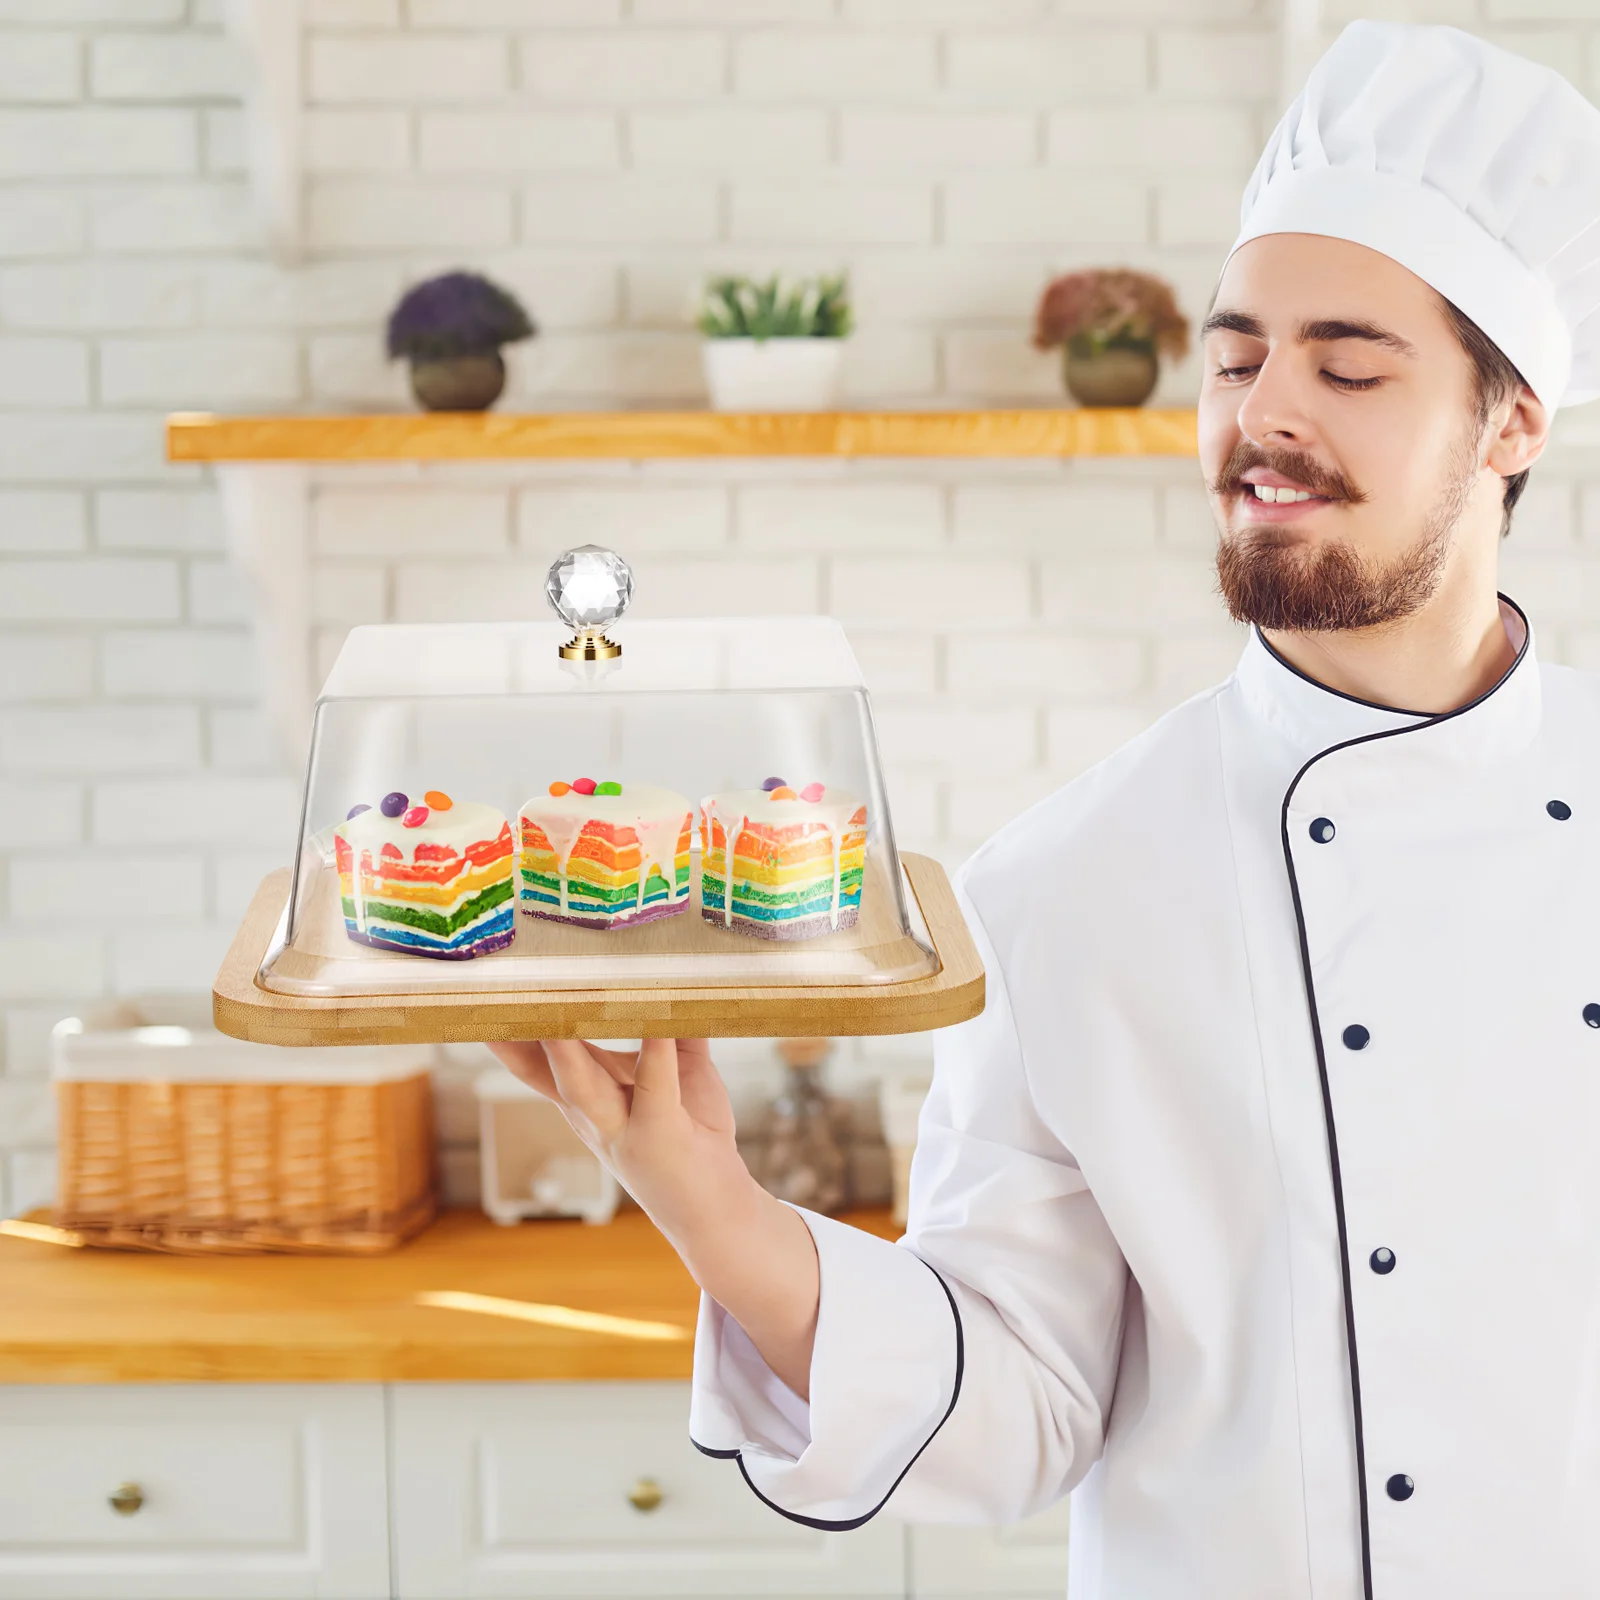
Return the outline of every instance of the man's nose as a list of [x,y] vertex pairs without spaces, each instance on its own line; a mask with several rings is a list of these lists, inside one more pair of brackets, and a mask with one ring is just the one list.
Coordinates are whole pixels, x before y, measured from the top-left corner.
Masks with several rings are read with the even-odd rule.
[[1310,417],[1305,390],[1306,381],[1282,351],[1273,351],[1268,354],[1242,399],[1238,415],[1238,429],[1247,439],[1260,446],[1291,446],[1307,449],[1315,443],[1316,433]]

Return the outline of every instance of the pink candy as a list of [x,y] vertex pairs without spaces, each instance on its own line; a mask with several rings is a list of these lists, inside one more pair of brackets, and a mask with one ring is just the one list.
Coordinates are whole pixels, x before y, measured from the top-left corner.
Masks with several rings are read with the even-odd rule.
[[816,803],[821,801],[825,792],[825,786],[819,782],[812,782],[804,787],[801,791],[801,798],[806,801]]
[[573,791],[586,796],[594,794],[597,786],[596,781],[590,778],[578,778],[571,786]]
[[429,807],[425,805],[415,805],[406,810],[401,818],[403,826],[410,828],[416,828],[421,826],[427,819],[430,813]]

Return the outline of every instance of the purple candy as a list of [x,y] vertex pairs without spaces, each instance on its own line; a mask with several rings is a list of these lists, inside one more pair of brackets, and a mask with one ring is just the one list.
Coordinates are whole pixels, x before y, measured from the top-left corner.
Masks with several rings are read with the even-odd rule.
[[380,804],[380,809],[383,815],[390,818],[398,817],[409,807],[409,799],[404,793],[396,791],[385,795]]
[[778,788],[786,786],[784,779],[777,777],[769,777],[763,781],[761,787],[764,792],[770,792]]
[[348,812],[346,820],[350,820],[360,814],[368,811],[371,809],[370,805],[362,803],[352,806]]

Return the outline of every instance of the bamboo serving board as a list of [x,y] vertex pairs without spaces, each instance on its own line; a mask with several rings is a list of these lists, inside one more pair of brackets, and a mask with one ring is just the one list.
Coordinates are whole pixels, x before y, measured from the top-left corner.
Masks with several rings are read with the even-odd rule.
[[515,1039],[563,1038],[860,1036],[919,1032],[949,1026],[980,1014],[984,1005],[984,972],[948,880],[936,860],[905,854],[901,862],[938,957],[938,971],[903,982],[842,984],[784,983],[692,987],[661,984],[462,992],[442,991],[324,997],[271,992],[260,985],[257,976],[287,902],[290,874],[285,868],[263,879],[212,988],[214,1018],[221,1032],[257,1042],[292,1046],[475,1042]]
[[892,882],[877,861],[868,857],[857,922],[804,940],[766,941],[724,928],[718,907],[710,920],[703,915],[699,854],[692,856],[690,898],[684,912],[615,931],[580,927],[518,913],[511,947],[464,963],[433,960],[359,944],[348,937],[338,871],[329,863],[313,869],[292,945],[273,954],[268,989],[290,995],[360,994],[364,996],[605,988],[681,989],[705,984],[707,965],[716,967],[716,984],[795,985],[876,983],[931,975],[935,964],[904,928]]

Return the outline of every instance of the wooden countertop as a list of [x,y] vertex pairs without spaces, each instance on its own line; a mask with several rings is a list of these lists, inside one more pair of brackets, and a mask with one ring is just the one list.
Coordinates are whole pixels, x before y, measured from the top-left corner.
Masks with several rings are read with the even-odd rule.
[[[447,1212],[417,1240],[390,1255],[365,1259],[284,1256],[194,1257],[96,1250],[24,1237],[0,1223],[0,1382],[331,1381],[684,1379],[690,1375],[697,1290],[668,1245],[643,1215],[630,1209],[605,1226],[561,1221],[500,1228],[476,1210]],[[884,1237],[897,1236],[886,1212],[862,1212],[846,1219]]]
[[832,456],[855,457],[1057,457],[1081,455],[1194,455],[1197,450],[1196,413],[1191,409],[1039,408],[1001,410],[917,412],[722,413],[707,411],[564,412],[547,414],[485,413],[421,413],[251,416],[175,413],[167,420],[167,453],[170,461],[327,461]]

